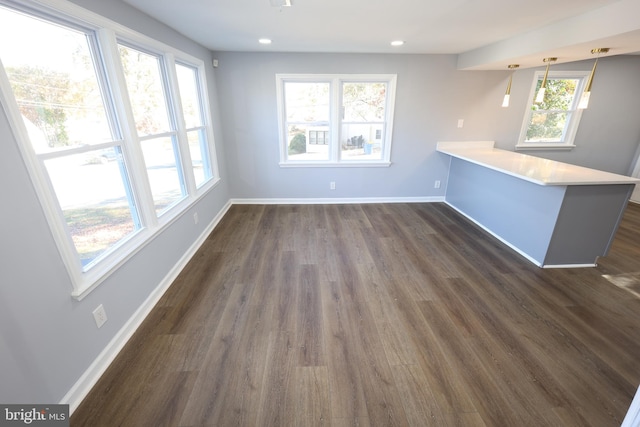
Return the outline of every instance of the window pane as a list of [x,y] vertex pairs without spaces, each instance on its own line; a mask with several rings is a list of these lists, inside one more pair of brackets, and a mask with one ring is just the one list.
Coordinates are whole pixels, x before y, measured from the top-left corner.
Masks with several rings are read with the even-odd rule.
[[172,205],[186,196],[185,187],[181,177],[183,176],[179,167],[177,145],[173,137],[162,137],[141,141],[142,148],[157,215],[159,215]]
[[343,91],[342,95],[343,99],[344,115],[343,120],[347,122],[357,122],[384,121],[385,116],[386,94],[386,83],[378,83],[361,82],[357,83],[343,83]]
[[89,45],[89,39],[85,33],[31,17],[0,7],[0,55],[36,154],[89,144],[103,143],[115,139],[111,132]]
[[284,82],[285,96],[285,111],[287,123],[287,152],[289,160],[301,160],[324,161],[330,158],[329,146],[323,144],[318,144],[318,132],[328,132],[329,128],[328,124],[330,115],[330,84],[323,82]]
[[285,82],[284,86],[285,96],[285,109],[287,122],[328,122],[330,115],[330,83],[300,82]]
[[532,114],[531,121],[527,130],[526,142],[562,142],[564,133],[570,115],[569,113],[561,112],[534,111]]
[[[45,161],[45,165],[76,249],[80,257],[81,263],[85,267],[110,248],[127,237],[140,228],[133,202],[125,185],[128,181],[125,166],[120,154],[120,149],[115,147],[108,150],[98,150],[94,152],[68,156]],[[86,159],[92,157],[99,158],[103,156],[113,160],[89,164]]]
[[200,186],[212,177],[212,171],[209,159],[209,152],[206,133],[203,127],[201,95],[198,82],[198,72],[197,68],[180,64],[176,64],[176,70],[185,124],[188,131],[187,135],[188,139],[190,153],[192,160],[192,167],[195,179],[196,186]]
[[212,176],[211,169],[208,159],[208,149],[207,149],[205,133],[204,129],[199,129],[197,130],[189,131],[187,135],[189,144],[190,153],[192,161],[192,166],[195,178],[196,186],[200,186]]
[[186,128],[189,129],[203,125],[201,114],[201,106],[197,81],[197,69],[179,64],[176,64],[176,71],[184,116]]
[[382,135],[383,124],[346,124],[342,126],[341,143],[341,159],[346,160],[378,160],[382,159],[382,142],[380,138],[376,138],[377,134]]
[[171,131],[169,120],[160,61],[158,57],[151,55],[123,45],[119,45],[119,49],[132,108],[139,136],[146,136]]
[[[288,159],[293,160],[310,160],[312,161],[329,160],[329,146],[325,144],[318,144],[316,138],[315,143],[310,143],[310,132],[315,132],[306,125],[289,125],[287,137],[288,145]],[[328,132],[328,126],[323,129]]]

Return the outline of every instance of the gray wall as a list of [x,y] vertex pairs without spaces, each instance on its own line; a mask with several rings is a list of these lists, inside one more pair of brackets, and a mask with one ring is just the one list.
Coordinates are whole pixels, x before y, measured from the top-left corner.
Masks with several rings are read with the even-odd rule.
[[[287,198],[424,197],[444,195],[448,159],[434,151],[437,140],[494,139],[500,148],[513,149],[520,128],[534,70],[522,70],[515,73],[511,109],[500,108],[508,72],[457,72],[455,55],[367,55],[216,53],[221,66],[207,69],[222,182],[195,206],[201,218],[199,227],[194,227],[190,211],[166,230],[81,302],[71,299],[71,285],[4,114],[0,111],[0,197],[2,201],[0,228],[0,402],[57,402],[63,397],[218,212],[229,198]],[[315,73],[397,73],[398,79],[391,168],[279,168],[275,88],[275,73]],[[604,58],[600,63],[590,108],[583,116],[575,151],[558,153],[539,153],[565,161],[619,173],[628,171],[640,137],[638,70],[640,57]],[[73,0],[76,3],[202,59],[210,66],[211,53],[118,0]],[[91,311],[102,302],[110,319],[100,330],[95,327]],[[574,64],[588,71],[593,62]],[[433,189],[435,179],[443,181],[442,189]],[[337,181],[337,190],[329,191],[329,181]],[[459,118],[466,120],[463,129],[455,127]]]
[[[192,209],[198,209],[200,223],[194,227],[191,210],[176,221],[83,300],[79,302],[71,298],[72,287],[15,141],[9,128],[4,111],[0,108],[0,188],[1,211],[0,232],[0,403],[58,403],[115,335],[194,242],[229,199],[225,175],[221,135],[216,131],[223,181],[199,201]],[[118,1],[75,1],[79,4],[99,8],[102,15],[119,20],[131,28],[203,59],[208,66],[208,83],[216,128],[220,128],[216,91],[210,52]],[[96,328],[91,311],[103,303],[109,320],[100,330]]]
[[[535,69],[520,70],[515,73],[510,108],[502,108],[501,104],[509,73],[500,71],[456,71],[456,56],[448,55],[296,54],[215,52],[220,65],[215,71],[218,86],[232,198],[300,198],[415,197],[443,196],[444,186],[434,189],[434,180],[446,181],[447,165],[444,157],[435,152],[436,141],[444,140],[494,140],[498,148],[513,150],[520,132]],[[275,73],[393,73],[398,75],[391,168],[279,168]],[[622,174],[628,173],[640,136],[640,122],[637,117],[640,106],[640,87],[637,77],[640,67],[640,56],[601,58],[593,88],[590,108],[584,112],[576,140],[578,147],[571,151],[537,151],[530,154]],[[593,60],[559,65],[553,69],[591,70]],[[457,129],[457,119],[464,119],[464,128]],[[329,181],[336,181],[336,191],[329,190]]]

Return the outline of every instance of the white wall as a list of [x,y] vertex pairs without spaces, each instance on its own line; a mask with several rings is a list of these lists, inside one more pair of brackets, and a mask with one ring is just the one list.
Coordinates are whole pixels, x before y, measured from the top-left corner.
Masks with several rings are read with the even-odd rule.
[[[438,197],[443,195],[444,187],[434,189],[434,180],[446,181],[447,159],[435,152],[436,142],[442,140],[495,140],[498,148],[513,150],[520,132],[535,69],[521,70],[515,73],[510,108],[502,108],[501,104],[509,73],[500,71],[457,71],[455,55],[288,54],[215,52],[220,64],[215,73],[218,84],[232,198],[281,198]],[[398,75],[391,168],[279,168],[275,73],[394,73]],[[577,148],[569,152],[547,151],[528,152],[539,156],[622,174],[627,174],[640,137],[640,121],[636,118],[640,107],[640,84],[636,78],[640,67],[640,56],[601,58],[593,88],[590,107],[584,113],[576,139]],[[565,64],[556,69],[591,70],[593,61]],[[464,128],[457,129],[457,119],[464,119]],[[329,181],[336,181],[336,191],[329,190]]]
[[[6,118],[5,112],[0,107],[0,183],[1,216],[0,227],[0,403],[59,403],[90,365],[201,234],[229,199],[221,136],[216,130],[221,170],[222,182],[201,199],[194,207],[160,234],[83,300],[79,302],[71,298],[72,287]],[[110,18],[125,18],[129,27],[200,58],[208,65],[207,76],[216,129],[220,128],[216,91],[210,52],[155,21],[118,1],[101,2],[75,0],[80,4],[102,9],[101,14]],[[101,329],[97,329],[91,311],[103,303],[109,319]],[[197,209],[200,219],[199,224],[194,226],[192,218],[193,209]]]

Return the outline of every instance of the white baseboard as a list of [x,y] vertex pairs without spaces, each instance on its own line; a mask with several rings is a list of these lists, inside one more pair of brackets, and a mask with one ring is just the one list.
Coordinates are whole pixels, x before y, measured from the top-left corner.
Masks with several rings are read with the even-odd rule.
[[189,248],[158,285],[118,332],[87,369],[60,402],[62,404],[69,404],[70,415],[74,412],[93,387],[154,307],[180,273],[228,211],[232,203],[229,201],[214,218],[197,239]]
[[620,427],[640,427],[640,387],[637,391],[628,411]]
[[260,205],[275,204],[291,205],[292,204],[358,204],[381,203],[421,203],[444,202],[444,196],[434,196],[430,197],[390,197],[360,198],[245,198],[231,199],[231,204],[256,204]]
[[485,226],[454,205],[446,201],[445,202],[446,204],[472,222],[498,240],[538,267],[546,269],[576,268],[588,268],[597,267],[597,263],[589,264],[545,264],[539,261],[520,249],[501,237]]
[[516,252],[535,265],[539,267],[543,267],[542,263],[509,242],[504,239],[482,224],[473,218],[465,212],[449,202],[445,201],[446,204],[457,212],[459,213],[479,227],[504,244]]
[[554,269],[575,268],[590,268],[597,267],[598,263],[594,263],[590,264],[565,264],[549,265],[545,265],[541,266],[542,268],[547,269]]

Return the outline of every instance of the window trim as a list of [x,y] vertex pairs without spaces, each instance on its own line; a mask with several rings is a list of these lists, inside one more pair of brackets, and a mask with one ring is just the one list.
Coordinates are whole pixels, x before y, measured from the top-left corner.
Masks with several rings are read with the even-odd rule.
[[[393,126],[397,80],[397,74],[311,74],[298,73],[294,74],[276,74],[278,129],[278,142],[280,158],[279,166],[283,168],[294,167],[389,167],[391,163],[391,149],[393,137]],[[341,125],[343,121],[340,116],[342,100],[341,95],[341,83],[367,82],[378,83],[383,82],[387,84],[384,126],[385,132],[385,141],[383,145],[382,158],[377,160],[348,160],[340,159],[340,143]],[[288,141],[286,123],[284,97],[284,84],[291,81],[300,82],[326,82],[330,84],[329,129],[330,140],[328,144],[329,150],[329,160],[291,160],[287,158]]]
[[[111,146],[120,145],[126,154],[132,189],[136,194],[142,227],[107,250],[91,268],[84,271],[44,164],[44,156],[37,155],[31,143],[4,66],[0,59],[0,105],[6,113],[10,131],[13,135],[42,209],[71,282],[71,296],[79,301],[85,297],[183,215],[221,181],[217,159],[207,81],[204,61],[128,28],[70,2],[55,0],[22,0],[18,3],[10,0],[0,0],[1,5],[74,28],[93,32],[99,52],[92,53],[100,57],[104,69],[96,70],[103,90],[109,92],[107,107],[120,129],[118,133],[121,140],[104,143]],[[142,179],[140,165],[144,165],[141,153],[136,153],[137,134],[132,116],[128,112],[126,86],[117,51],[118,39],[127,40],[144,49],[159,53],[163,58],[169,74],[176,73],[171,68],[176,62],[193,67],[197,70],[203,113],[203,125],[206,135],[211,178],[197,188],[193,183],[184,199],[176,203],[159,218],[143,211],[154,209],[139,197],[146,181]],[[169,77],[170,91],[178,100],[171,99],[172,107],[181,111],[178,84],[174,77]],[[176,112],[175,118],[178,122],[178,135],[184,127],[184,118]],[[182,137],[179,143],[182,150]]]
[[544,76],[544,71],[541,70],[534,73],[532,85],[530,91],[527,105],[517,143],[515,147],[516,150],[570,150],[576,147],[575,142],[575,138],[581,119],[583,110],[577,108],[582,93],[589,73],[585,71],[549,71],[548,79],[559,79],[578,78],[579,82],[576,88],[576,92],[574,96],[572,108],[568,111],[571,115],[563,141],[559,142],[541,142],[529,143],[525,141],[527,132],[533,111],[531,108],[534,104],[535,93],[538,81]]

